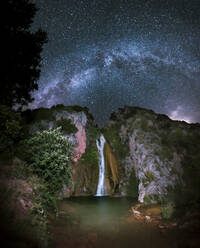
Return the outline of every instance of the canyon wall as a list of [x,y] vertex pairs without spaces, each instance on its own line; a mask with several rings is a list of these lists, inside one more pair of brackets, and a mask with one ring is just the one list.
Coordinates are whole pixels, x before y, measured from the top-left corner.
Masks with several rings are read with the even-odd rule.
[[110,119],[102,131],[105,137],[109,143],[118,163],[119,181],[118,193],[122,195],[129,195],[138,198],[139,202],[154,203],[162,201],[166,199],[179,202],[187,202],[199,199],[200,182],[199,178],[200,174],[200,162],[198,152],[200,145],[200,124],[188,124],[185,122],[170,120],[167,116],[157,114],[152,111],[134,107],[126,107],[123,109],[119,109],[118,112],[112,114]]
[[86,108],[76,107],[66,107],[59,105],[48,109],[41,109],[25,112],[26,126],[28,136],[39,130],[62,126],[63,135],[69,138],[74,148],[74,157],[71,164],[73,175],[73,187],[69,189],[64,186],[63,192],[63,196],[95,195],[98,181],[98,153],[96,145],[96,138],[97,140],[102,132],[106,140],[104,148],[104,155],[106,166],[106,180],[107,189],[110,194],[117,194],[123,196],[129,196],[137,198],[140,202],[153,203],[169,198],[173,201],[179,198],[186,198],[185,202],[194,199],[199,198],[199,175],[200,161],[198,153],[200,147],[199,143],[200,137],[200,124],[188,124],[185,122],[170,120],[167,116],[157,114],[152,111],[136,107],[126,107],[113,114],[103,129],[99,129],[94,125],[92,116],[88,112]]
[[92,195],[96,193],[98,173],[98,155],[96,145],[96,138],[99,132],[98,127],[94,125],[93,121],[93,117],[89,114],[87,108],[83,108],[78,106],[66,107],[62,105],[58,105],[49,109],[41,108],[30,111],[30,110],[24,112],[23,116],[25,124],[25,132],[28,137],[32,135],[38,131],[45,130],[50,128],[54,128],[61,127],[62,132],[63,136],[64,136],[70,140],[71,144],[74,148],[73,154],[73,158],[70,165],[72,170],[72,182],[73,184],[71,188],[67,188],[65,184],[63,187],[63,191],[60,197],[68,197],[72,195],[78,196],[81,195]]

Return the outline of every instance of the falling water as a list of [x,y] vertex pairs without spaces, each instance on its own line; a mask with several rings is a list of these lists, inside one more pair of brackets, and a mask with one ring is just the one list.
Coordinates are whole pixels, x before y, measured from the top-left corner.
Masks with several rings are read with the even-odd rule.
[[96,196],[102,196],[106,195],[107,191],[106,193],[105,180],[105,168],[104,151],[104,145],[106,141],[103,135],[101,135],[99,141],[97,138],[96,143],[98,149],[99,155],[99,177],[97,191]]

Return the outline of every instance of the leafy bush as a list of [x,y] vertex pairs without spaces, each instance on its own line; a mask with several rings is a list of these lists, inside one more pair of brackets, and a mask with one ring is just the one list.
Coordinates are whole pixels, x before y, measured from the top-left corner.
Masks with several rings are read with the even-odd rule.
[[4,151],[6,149],[12,149],[14,144],[19,141],[22,137],[23,136],[22,129],[22,122],[20,113],[17,112],[13,110],[9,107],[4,105],[0,105],[0,152]]
[[165,219],[169,219],[173,216],[174,210],[174,204],[171,202],[167,202],[161,206],[161,210],[163,218]]
[[71,171],[68,165],[72,154],[72,147],[68,139],[61,135],[61,127],[42,131],[36,133],[36,135],[29,139],[25,142],[27,147],[26,156],[28,165],[30,166],[32,170],[42,181],[45,186],[42,193],[44,203],[48,206],[55,206],[54,199],[61,190],[62,190],[63,184],[71,185]]
[[100,128],[94,127],[93,126],[88,128],[88,132],[90,139],[95,140],[100,137],[101,133],[99,129]]
[[152,202],[152,196],[150,195],[145,195],[143,200],[145,205],[151,204]]
[[155,151],[155,155],[161,157],[159,158],[163,160],[166,159],[170,161],[173,159],[173,150],[170,149],[170,147],[166,147],[162,148],[161,146],[161,149],[156,149]]
[[78,131],[78,130],[75,125],[74,125],[70,119],[66,119],[62,118],[61,119],[56,122],[56,123],[58,127],[60,126],[62,127],[62,131],[63,131],[67,134],[74,133]]
[[133,197],[137,198],[138,196],[138,188],[139,182],[136,176],[135,171],[134,169],[133,169],[130,175],[127,187],[127,195]]
[[141,122],[141,127],[144,132],[148,131],[148,124],[146,119],[142,117]]
[[123,144],[119,135],[120,129],[120,123],[113,125],[108,129],[103,129],[102,131],[106,139],[107,140],[109,141],[116,155],[119,159],[123,159],[129,154],[129,150],[127,146]]
[[148,170],[148,171],[145,172],[145,175],[146,181],[150,182],[149,183],[155,180],[155,176],[154,176],[153,172],[152,172]]
[[183,133],[180,129],[176,129],[176,130],[170,133],[162,134],[161,139],[161,143],[166,147],[175,147],[177,151],[177,152],[181,153],[183,149],[188,149],[188,146],[189,144],[187,135]]
[[99,157],[99,155],[96,147],[89,147],[85,150],[87,151],[82,155],[82,157],[88,164],[93,166],[98,165]]

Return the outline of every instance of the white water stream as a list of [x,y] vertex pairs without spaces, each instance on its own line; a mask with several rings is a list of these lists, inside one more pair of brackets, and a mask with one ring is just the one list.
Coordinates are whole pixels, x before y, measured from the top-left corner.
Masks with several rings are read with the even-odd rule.
[[101,135],[99,141],[97,138],[96,143],[98,149],[99,155],[99,177],[97,191],[96,196],[103,196],[107,194],[105,184],[105,168],[104,151],[104,145],[106,141],[103,135]]

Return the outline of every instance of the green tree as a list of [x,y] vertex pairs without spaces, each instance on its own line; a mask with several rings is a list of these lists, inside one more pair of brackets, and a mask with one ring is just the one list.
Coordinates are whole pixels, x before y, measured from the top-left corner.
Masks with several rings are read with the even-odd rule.
[[71,181],[71,171],[69,167],[69,162],[72,156],[72,150],[73,152],[72,146],[68,139],[62,135],[61,131],[61,127],[57,127],[59,128],[46,130],[38,132],[32,137],[26,141],[26,152],[27,154],[26,159],[28,164],[31,168],[34,173],[45,183],[48,193],[52,195],[56,194],[62,190],[63,185],[70,185]]
[[47,37],[46,33],[40,29],[33,33],[30,28],[37,10],[36,6],[28,0],[2,0],[1,3],[1,24],[1,31],[2,51],[1,55],[2,63],[2,69],[0,85],[0,104],[12,106],[16,104],[26,104],[32,101],[31,92],[38,89],[37,81],[40,74],[41,58],[40,54],[41,54],[43,44],[47,41]]
[[22,123],[22,119],[20,113],[13,110],[9,107],[4,105],[0,105],[0,152],[2,152],[6,150],[12,150],[14,144],[19,141],[23,138]]

